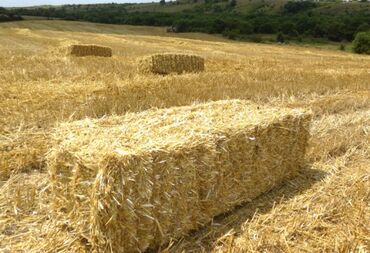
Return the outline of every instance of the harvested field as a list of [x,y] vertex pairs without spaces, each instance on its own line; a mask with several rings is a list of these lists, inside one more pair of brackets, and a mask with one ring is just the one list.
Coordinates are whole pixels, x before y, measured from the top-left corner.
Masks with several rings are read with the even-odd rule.
[[70,54],[74,56],[80,57],[91,56],[108,57],[112,57],[112,50],[111,48],[97,45],[73,45],[71,46],[70,47]]
[[[263,45],[248,43],[233,43],[208,35],[195,34],[196,40],[178,37],[155,36],[160,28],[139,28],[61,21],[39,20],[0,24],[0,164],[1,168],[0,195],[0,252],[90,252],[92,246],[80,230],[73,229],[62,216],[55,220],[50,213],[51,194],[45,159],[48,148],[55,145],[50,137],[59,123],[91,118],[98,118],[155,108],[190,105],[196,102],[205,102],[229,99],[248,99],[262,106],[312,110],[313,118],[306,158],[308,162],[295,178],[250,202],[217,217],[200,229],[161,247],[159,251],[172,252],[303,252],[368,252],[370,243],[368,224],[370,220],[369,200],[370,126],[370,57],[340,52],[288,45]],[[179,75],[144,75],[137,71],[137,59],[154,54],[168,53],[196,54],[206,59],[204,72]],[[114,49],[115,57],[90,57],[88,61],[79,57],[67,57],[65,53],[54,53],[66,45],[92,43]],[[186,36],[181,33],[170,36]]]
[[158,54],[147,56],[140,60],[138,65],[139,70],[143,73],[168,74],[175,73],[179,74],[186,73],[195,73],[204,71],[205,65],[203,58],[195,55],[177,54],[170,54]]
[[142,251],[166,243],[172,238],[178,238],[211,221],[213,217],[231,210],[236,206],[248,201],[280,184],[284,180],[292,178],[304,164],[304,157],[307,144],[310,115],[303,111],[261,107],[246,101],[230,100],[184,107],[176,107],[172,109],[152,110],[136,114],[128,114],[122,117],[112,117],[94,121],[86,120],[63,125],[57,130],[56,137],[58,143],[49,155],[48,164],[53,194],[54,210],[63,210],[71,216],[71,224],[86,234],[93,247],[103,252],[127,252]]

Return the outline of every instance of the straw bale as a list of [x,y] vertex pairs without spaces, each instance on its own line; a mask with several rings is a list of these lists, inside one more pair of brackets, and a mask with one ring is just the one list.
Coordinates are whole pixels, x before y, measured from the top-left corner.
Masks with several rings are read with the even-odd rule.
[[174,238],[180,237],[208,222],[215,216],[231,210],[236,206],[252,199],[274,187],[297,173],[303,162],[308,136],[309,113],[296,109],[273,108],[256,105],[246,101],[230,100],[166,109],[153,109],[139,113],[130,113],[123,116],[116,116],[93,120],[89,119],[63,124],[59,127],[54,136],[58,144],[48,154],[48,164],[53,196],[53,210],[65,212],[70,218],[70,224],[76,228],[88,239],[94,249],[100,252],[134,252],[156,247]]
[[204,71],[204,60],[201,56],[182,54],[172,54],[166,53],[168,54],[156,54],[149,56],[147,56],[140,60],[138,65],[139,67],[139,71],[146,73],[166,74],[175,73],[179,74],[186,73],[193,73],[200,72]]
[[70,48],[70,54],[74,56],[82,57],[87,56],[93,56],[108,57],[112,57],[112,49],[108,47],[97,45],[71,45]]

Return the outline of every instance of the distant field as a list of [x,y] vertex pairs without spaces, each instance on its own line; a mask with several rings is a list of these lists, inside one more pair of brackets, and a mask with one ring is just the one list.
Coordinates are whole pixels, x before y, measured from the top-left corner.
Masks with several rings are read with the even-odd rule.
[[21,21],[10,23],[5,23],[1,24],[1,28],[15,28],[24,29],[22,28],[44,32],[50,31],[71,32],[83,32],[103,34],[122,35],[142,35],[181,38],[197,39],[209,41],[221,41],[225,42],[229,40],[219,35],[212,35],[200,33],[167,33],[165,27],[136,26],[124,25],[116,25],[92,23],[70,21],[54,20],[47,20],[41,17],[32,17],[28,16],[25,21]]
[[[220,216],[202,229],[168,246],[168,252],[369,252],[370,194],[370,57],[338,51],[292,45],[274,45],[232,42],[217,36],[196,33],[168,34],[164,28],[125,26],[54,20],[27,20],[0,25],[0,252],[9,252],[89,252],[86,239],[75,231],[61,230],[50,238],[48,232],[55,224],[50,220],[48,178],[45,156],[51,146],[50,135],[55,127],[62,122],[142,111],[154,107],[163,108],[190,104],[197,102],[237,98],[273,106],[311,109],[313,119],[306,167],[299,176],[286,184],[229,213]],[[206,71],[198,74],[170,75],[166,76],[143,74],[137,70],[137,60],[146,55],[166,52],[196,54],[206,59]],[[113,48],[113,58],[72,58],[66,54],[66,47],[76,43],[97,44]]]

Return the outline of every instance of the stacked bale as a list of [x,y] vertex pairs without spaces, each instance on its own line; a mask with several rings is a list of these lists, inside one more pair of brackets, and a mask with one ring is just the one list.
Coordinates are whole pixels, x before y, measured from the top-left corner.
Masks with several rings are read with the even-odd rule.
[[74,56],[80,57],[91,56],[110,57],[112,57],[112,49],[108,47],[96,45],[71,45],[70,48],[70,54]]
[[231,100],[174,108],[148,111],[94,120],[89,119],[61,125],[55,134],[56,140],[59,144],[52,149],[48,157],[49,170],[53,195],[53,209],[68,213],[71,224],[81,232],[89,241],[94,249],[100,252],[136,252],[155,247],[167,242],[172,238],[177,238],[210,221],[215,216],[228,211],[242,203],[248,201],[269,190],[297,173],[303,162],[308,136],[308,126],[311,115],[299,110],[269,108],[238,100]]
[[172,54],[166,53],[168,54],[156,54],[149,56],[145,57],[139,61],[139,71],[146,73],[165,74],[175,73],[179,74],[186,73],[195,73],[204,71],[204,60],[201,56],[182,54]]

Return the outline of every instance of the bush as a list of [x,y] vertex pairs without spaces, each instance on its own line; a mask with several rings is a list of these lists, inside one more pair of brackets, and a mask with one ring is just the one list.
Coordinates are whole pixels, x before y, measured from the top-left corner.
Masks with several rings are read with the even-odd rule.
[[344,44],[340,44],[339,49],[339,50],[344,51],[345,51],[346,47]]
[[231,7],[235,7],[237,5],[237,1],[235,0],[231,0],[229,3],[230,8]]
[[187,20],[179,20],[173,24],[173,27],[175,27],[175,31],[179,33],[188,32],[191,30],[191,26]]
[[4,22],[9,21],[12,19],[8,18],[10,17],[4,14],[0,14],[0,22]]
[[368,23],[364,23],[362,24],[357,28],[357,32],[365,32],[370,31],[370,25]]
[[370,54],[370,32],[361,32],[357,34],[354,41],[353,42],[353,48],[355,53],[364,54]]
[[281,29],[282,33],[283,33],[287,35],[295,35],[297,33],[296,30],[296,25],[292,22],[286,22],[281,25]]
[[275,33],[275,27],[272,25],[274,24],[268,23],[267,22],[262,24],[258,27],[258,32],[260,33],[267,34],[271,34]]
[[295,13],[309,9],[313,8],[317,6],[317,4],[312,2],[306,1],[297,1],[299,2],[293,1],[289,1],[284,5],[283,9],[285,13]]
[[241,35],[242,34],[252,34],[253,32],[253,27],[250,23],[244,22],[240,22],[239,27]]
[[328,38],[329,40],[336,41],[340,41],[344,39],[345,39],[345,28],[343,24],[338,22],[334,22],[334,23],[329,24],[327,32]]
[[249,41],[256,43],[263,43],[263,39],[260,37],[256,35],[252,35],[254,36],[249,37]]
[[238,29],[233,29],[231,30],[227,29],[223,32],[223,36],[224,36],[232,40],[233,40],[237,39],[240,35],[240,30]]
[[280,43],[284,43],[285,41],[285,39],[282,33],[280,32],[277,34],[276,41]]

